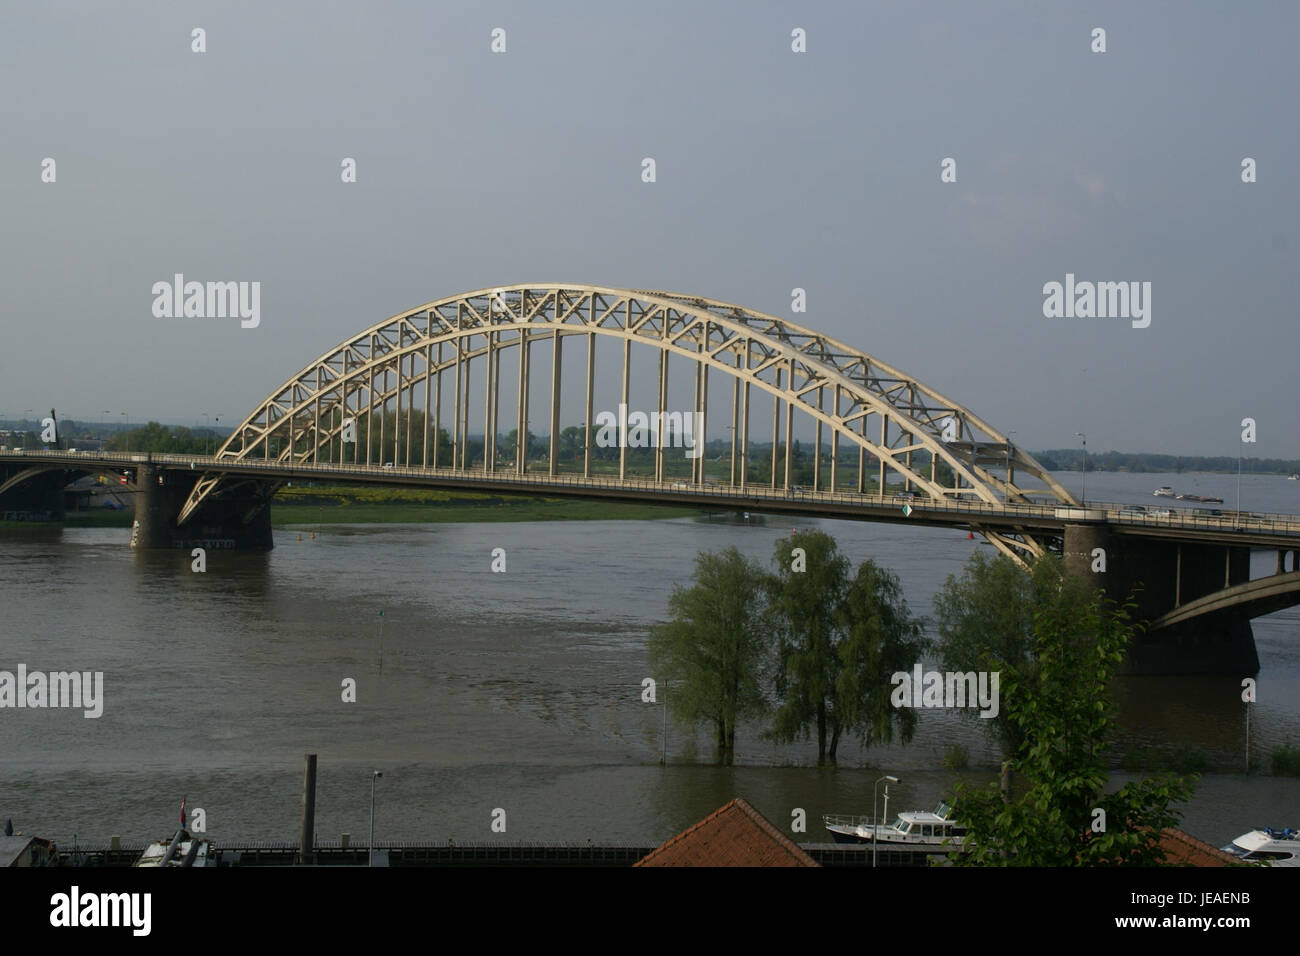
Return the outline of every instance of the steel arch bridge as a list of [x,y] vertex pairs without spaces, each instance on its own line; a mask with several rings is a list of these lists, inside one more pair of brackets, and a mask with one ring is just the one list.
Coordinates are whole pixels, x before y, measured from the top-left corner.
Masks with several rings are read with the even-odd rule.
[[[403,409],[406,413],[405,465],[418,448],[420,467],[468,472],[524,472],[528,465],[528,439],[517,440],[513,462],[503,462],[495,441],[484,441],[482,462],[468,460],[470,406],[481,406],[486,436],[499,434],[498,425],[516,423],[518,436],[528,436],[533,344],[550,343],[549,472],[556,475],[564,341],[586,338],[583,475],[590,477],[598,335],[622,344],[622,404],[628,405],[633,344],[658,353],[658,422],[667,411],[669,359],[688,361],[695,377],[687,400],[707,430],[711,372],[730,384],[731,484],[745,487],[750,459],[751,391],[771,398],[771,487],[791,488],[791,450],[795,412],[815,423],[814,490],[843,490],[840,445],[858,449],[857,492],[866,493],[867,455],[875,459],[882,493],[888,476],[901,477],[904,487],[938,499],[976,497],[992,505],[1034,502],[1078,503],[1041,465],[973,412],[868,354],[793,322],[724,302],[676,293],[557,284],[502,286],[439,299],[394,316],[338,344],[278,387],[237,427],[217,453],[217,461],[344,462],[348,430],[365,429],[364,462],[370,465],[372,429],[379,431],[379,464],[391,446],[397,461]],[[246,481],[213,469],[200,477],[176,521],[184,525],[206,501],[237,493]],[[1019,561],[1047,550],[1047,542],[1024,529],[979,529],[997,548]],[[501,409],[501,353],[518,348],[516,409]],[[656,481],[665,479],[662,441],[654,456]],[[450,461],[440,452],[438,436],[449,423]],[[620,441],[619,478],[627,477],[627,440]],[[704,457],[693,462],[691,482],[704,483]],[[411,437],[413,413],[423,410],[421,435]],[[823,432],[829,433],[829,464],[823,467]],[[450,407],[444,410],[444,375],[451,383]],[[953,483],[941,482],[939,464],[945,464]],[[351,443],[353,460],[361,455],[361,441]],[[474,381],[483,383],[477,403],[471,387]],[[384,435],[391,412],[393,435]],[[784,440],[784,469],[777,459]]]

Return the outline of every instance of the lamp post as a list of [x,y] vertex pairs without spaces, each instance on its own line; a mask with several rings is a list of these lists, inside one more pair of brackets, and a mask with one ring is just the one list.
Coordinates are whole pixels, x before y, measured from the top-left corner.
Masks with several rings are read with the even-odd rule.
[[1011,454],[1012,446],[1011,437],[1017,433],[1013,430],[1008,433],[1007,439],[1006,460],[1006,476],[1007,486],[1004,498],[1005,503],[1009,503],[1009,498],[1011,491]]
[[[873,787],[873,796],[872,865],[874,869],[877,864],[877,836],[880,823],[876,815],[876,796],[878,792],[879,784],[884,781],[896,783],[900,782],[898,777],[886,775],[878,779]],[[887,810],[888,794],[888,783],[886,783],[885,794],[885,805]]]
[[1074,434],[1082,439],[1083,459],[1083,469],[1081,483],[1081,505],[1086,505],[1086,469],[1087,465],[1086,448],[1086,433],[1078,432]]
[[1242,449],[1239,445],[1238,468],[1236,488],[1237,493],[1236,496],[1237,500],[1236,503],[1237,519],[1240,523],[1241,515],[1241,480],[1242,458]]
[[661,739],[662,741],[661,757],[660,766],[666,766],[666,756],[667,728],[668,724],[667,720],[668,714],[667,701],[666,694],[667,682],[665,682],[665,687],[663,707],[663,727]]
[[374,828],[374,817],[375,789],[377,780],[382,776],[382,772],[378,771],[372,771],[372,789],[370,809],[370,830],[368,854],[368,866],[373,866]]

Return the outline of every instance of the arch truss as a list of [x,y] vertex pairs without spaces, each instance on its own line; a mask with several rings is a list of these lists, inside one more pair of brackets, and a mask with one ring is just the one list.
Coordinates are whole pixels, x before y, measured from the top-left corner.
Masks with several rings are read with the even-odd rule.
[[[532,350],[537,342],[549,343],[548,472],[556,474],[562,385],[562,351],[566,342],[585,339],[585,417],[580,427],[582,474],[591,477],[594,432],[593,395],[597,371],[597,336],[621,344],[622,401],[628,405],[632,345],[651,347],[658,356],[658,412],[667,413],[669,360],[686,361],[694,376],[686,400],[706,430],[730,432],[730,485],[754,485],[749,465],[771,454],[771,466],[761,483],[790,490],[795,413],[812,420],[815,435],[812,489],[878,494],[892,482],[930,498],[977,498],[992,504],[1075,500],[1038,462],[969,410],[870,355],[784,319],[702,297],[584,285],[519,285],[480,290],[427,303],[364,330],[309,364],[270,394],[232,433],[217,453],[219,460],[378,464],[389,461],[433,469],[524,473],[531,465],[527,438],[503,455],[497,441],[483,441],[471,460],[470,408],[480,409],[484,436],[512,426],[527,436],[533,377]],[[204,473],[178,517],[182,524],[233,484],[221,471]],[[1002,551],[1016,558],[1044,552],[1045,544],[1026,532],[977,528]],[[766,393],[771,409],[771,451],[751,453],[751,432],[760,426],[750,414],[751,393]],[[501,354],[518,348],[512,410],[501,407]],[[709,406],[710,376],[722,375],[731,388],[723,425]],[[691,464],[690,482],[706,482],[704,455]],[[665,480],[663,447],[654,452],[654,478]],[[626,441],[619,450],[619,478],[628,477]]]

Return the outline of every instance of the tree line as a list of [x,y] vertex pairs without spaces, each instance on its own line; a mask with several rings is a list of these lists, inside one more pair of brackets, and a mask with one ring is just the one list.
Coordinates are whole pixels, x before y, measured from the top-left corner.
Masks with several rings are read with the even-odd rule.
[[922,638],[922,623],[909,613],[895,576],[867,559],[852,573],[851,564],[825,532],[807,530],[777,542],[770,573],[734,549],[698,555],[693,584],[675,588],[669,602],[673,619],[650,632],[652,664],[673,679],[671,702],[682,723],[712,722],[720,763],[732,763],[738,717],[765,718],[769,737],[783,742],[817,733],[819,761],[833,762],[841,733],[854,732],[864,744],[912,739],[915,710],[893,706],[891,674],[908,671],[925,651],[934,650],[947,671],[999,671],[1002,702],[997,717],[981,721],[995,734],[1006,763],[1022,781],[1017,797],[995,784],[982,788],[957,783],[949,799],[967,834],[958,862],[979,865],[1150,865],[1164,861],[1158,835],[1180,819],[1173,805],[1190,798],[1195,780],[1166,775],[1131,782],[1108,793],[1107,736],[1115,721],[1109,687],[1139,627],[1129,617],[1133,605],[1113,603],[1092,581],[1066,577],[1060,557],[1044,555],[1025,566],[977,551],[960,575],[950,575],[935,600],[937,640]]
[[913,711],[891,707],[889,673],[909,668],[926,647],[919,620],[909,612],[896,576],[867,559],[855,568],[825,531],[799,531],[776,543],[770,572],[733,548],[697,555],[692,586],[675,588],[669,600],[671,620],[651,630],[648,648],[654,669],[670,681],[673,714],[679,722],[692,727],[706,721],[713,729],[717,761],[725,765],[733,763],[737,721],[752,718],[769,720],[769,737],[782,743],[816,735],[819,763],[836,761],[839,743],[845,734],[854,734],[865,744],[911,739],[915,724]]

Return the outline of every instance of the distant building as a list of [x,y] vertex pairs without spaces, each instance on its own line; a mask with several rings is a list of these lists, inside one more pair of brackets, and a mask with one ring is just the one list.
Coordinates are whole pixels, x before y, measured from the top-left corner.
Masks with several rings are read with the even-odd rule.
[[775,867],[818,867],[817,862],[742,798],[737,798],[650,853],[635,865],[639,867]]

